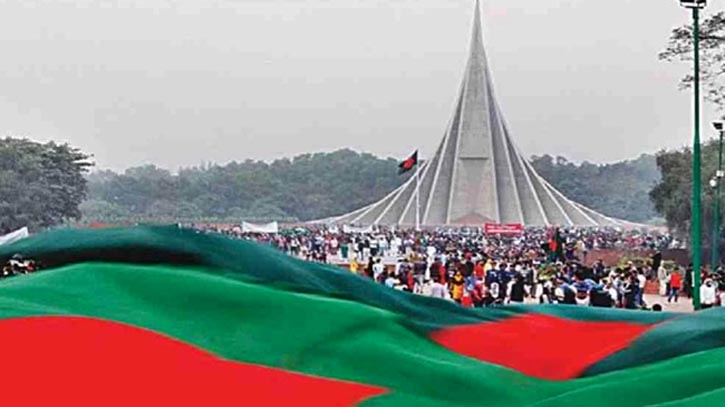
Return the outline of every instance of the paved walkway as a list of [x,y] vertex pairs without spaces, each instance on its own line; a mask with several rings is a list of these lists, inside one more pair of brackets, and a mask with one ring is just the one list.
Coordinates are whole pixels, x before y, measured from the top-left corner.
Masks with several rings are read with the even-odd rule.
[[680,296],[677,303],[668,303],[666,297],[662,297],[658,295],[645,294],[644,298],[649,307],[653,305],[658,303],[662,305],[664,311],[675,312],[693,312],[692,300],[687,298],[686,296]]

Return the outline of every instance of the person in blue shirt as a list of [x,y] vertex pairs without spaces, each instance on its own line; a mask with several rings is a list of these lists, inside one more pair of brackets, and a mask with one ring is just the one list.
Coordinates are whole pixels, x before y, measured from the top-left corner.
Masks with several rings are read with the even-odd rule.
[[501,271],[499,275],[499,280],[501,288],[502,288],[500,298],[505,299],[507,289],[509,284],[514,278],[514,273],[511,269],[510,265],[507,265],[506,268]]
[[485,278],[485,282],[486,286],[491,287],[491,286],[494,282],[499,283],[500,283],[499,273],[498,269],[498,265],[494,263],[491,268],[486,274]]

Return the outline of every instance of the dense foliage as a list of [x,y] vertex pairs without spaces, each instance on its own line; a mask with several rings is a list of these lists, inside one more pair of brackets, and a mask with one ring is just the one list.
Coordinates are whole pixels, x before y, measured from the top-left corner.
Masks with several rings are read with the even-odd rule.
[[362,154],[349,150],[340,150],[332,153],[303,154],[292,159],[281,159],[268,163],[250,160],[220,165],[182,169],[177,174],[152,166],[131,168],[120,174],[104,170],[89,176],[90,199],[83,206],[84,217],[91,221],[113,222],[124,221],[191,221],[195,220],[228,221],[250,220],[255,221],[278,220],[285,221],[308,220],[346,213],[379,199],[407,178],[398,175],[396,159],[382,160],[370,154]]
[[[660,152],[657,157],[657,164],[662,174],[662,179],[651,192],[651,196],[656,208],[665,218],[670,228],[682,236],[689,236],[689,223],[691,218],[692,158],[692,153],[690,149]],[[718,162],[718,142],[712,141],[702,146],[702,183],[703,187],[702,204],[702,228],[704,237],[711,236],[714,204],[716,189],[709,187],[709,181],[716,173]],[[708,246],[709,239],[703,237],[703,242]]]
[[[720,11],[703,20],[700,26],[701,83],[704,90],[704,97],[714,105],[721,112],[725,107],[725,11]],[[693,58],[693,29],[691,24],[673,29],[668,46],[660,55],[660,59],[671,62],[675,61],[691,63]],[[693,74],[688,74],[681,80],[681,87],[688,88],[692,86],[693,80]]]
[[569,198],[609,216],[636,222],[649,222],[658,216],[649,197],[649,192],[660,179],[660,174],[657,168],[655,157],[651,155],[643,155],[636,159],[609,164],[593,164],[587,161],[577,165],[561,157],[554,158],[548,155],[532,158],[532,164],[542,176]]
[[88,160],[89,156],[66,144],[47,143],[43,144],[24,139],[0,138],[0,234],[25,226],[35,229],[56,225],[68,220],[80,218],[79,206],[86,196],[86,180],[84,176],[91,164]]
[[[152,166],[130,168],[120,175],[106,170],[89,175],[89,200],[82,205],[84,218],[89,221],[111,222],[138,221],[168,222],[201,220],[237,222],[241,220],[260,221],[274,220],[287,221],[319,219],[352,211],[381,198],[411,175],[398,176],[396,159],[381,159],[369,154],[361,154],[348,149],[330,153],[305,154],[291,159],[282,159],[269,163],[254,161],[182,169],[177,174]],[[587,163],[575,165],[561,158],[555,160],[546,156],[535,158],[534,164],[551,182],[573,198],[607,214],[639,221],[649,220],[655,215],[646,195],[658,176],[653,157],[643,157],[635,161],[599,166]]]

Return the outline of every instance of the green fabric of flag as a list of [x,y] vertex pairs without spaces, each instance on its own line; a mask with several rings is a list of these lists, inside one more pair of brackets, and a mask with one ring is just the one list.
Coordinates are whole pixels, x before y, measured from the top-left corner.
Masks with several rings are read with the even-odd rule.
[[0,260],[19,253],[45,264],[44,272],[0,280],[0,356],[4,374],[3,399],[18,405],[155,405],[457,406],[716,406],[725,394],[725,380],[720,361],[725,355],[725,314],[718,308],[690,315],[562,306],[519,306],[480,310],[465,309],[449,302],[394,291],[335,267],[298,261],[263,245],[171,227],[97,230],[62,230],[40,235],[0,249]]

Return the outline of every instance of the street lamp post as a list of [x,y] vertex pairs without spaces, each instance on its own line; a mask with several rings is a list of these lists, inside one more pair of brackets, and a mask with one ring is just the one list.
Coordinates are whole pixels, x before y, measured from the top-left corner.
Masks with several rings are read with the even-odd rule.
[[714,129],[719,132],[719,144],[718,165],[715,177],[716,186],[717,190],[714,199],[713,222],[711,256],[711,270],[715,271],[719,264],[720,226],[720,210],[723,178],[725,177],[725,171],[723,171],[723,137],[725,133],[722,122],[713,122]]
[[699,56],[699,11],[706,6],[707,0],[680,0],[680,4],[684,7],[692,9],[693,27],[694,61],[694,129],[693,150],[691,224],[691,242],[693,277],[693,305],[695,310],[701,309],[700,293],[701,267],[701,163],[700,136],[700,88],[699,79],[700,75]]

